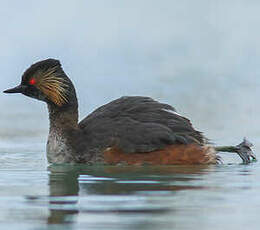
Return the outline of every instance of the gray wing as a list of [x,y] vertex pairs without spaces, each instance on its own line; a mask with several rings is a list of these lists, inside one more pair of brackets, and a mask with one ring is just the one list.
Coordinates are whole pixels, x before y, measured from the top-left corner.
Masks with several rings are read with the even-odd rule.
[[194,143],[203,144],[205,140],[201,132],[196,131],[192,126],[189,120],[177,114],[174,108],[167,104],[160,103],[148,97],[143,97],[135,96],[133,97],[122,97],[107,104],[102,106],[96,110],[79,123],[79,127],[87,137],[91,138],[90,143],[94,146],[117,146],[126,153],[139,152],[148,152],[161,149],[168,145],[178,143],[188,144],[189,143]]

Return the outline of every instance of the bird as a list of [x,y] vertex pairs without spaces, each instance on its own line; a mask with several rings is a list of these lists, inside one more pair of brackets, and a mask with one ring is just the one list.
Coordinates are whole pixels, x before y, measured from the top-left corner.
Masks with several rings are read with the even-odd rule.
[[[71,163],[94,164],[99,163],[113,165],[172,165],[217,164],[220,160],[217,150],[209,141],[202,132],[196,130],[193,126],[189,119],[179,114],[171,105],[159,102],[149,97],[141,96],[124,96],[114,100],[98,108],[88,115],[82,121],[78,122],[78,102],[75,88],[72,82],[63,69],[59,60],[50,58],[36,62],[33,64],[23,73],[21,83],[16,87],[4,91],[4,93],[20,93],[24,95],[47,103],[49,118],[49,134],[46,149],[48,163]],[[254,156],[248,144],[243,144],[243,152],[239,146],[233,147],[243,160],[248,162],[249,158]]]

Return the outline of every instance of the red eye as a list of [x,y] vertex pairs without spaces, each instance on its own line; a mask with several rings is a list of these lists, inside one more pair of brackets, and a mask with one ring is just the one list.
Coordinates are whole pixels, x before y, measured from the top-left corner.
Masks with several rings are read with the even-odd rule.
[[29,81],[30,86],[31,85],[35,85],[36,83],[36,79],[35,78],[31,78]]

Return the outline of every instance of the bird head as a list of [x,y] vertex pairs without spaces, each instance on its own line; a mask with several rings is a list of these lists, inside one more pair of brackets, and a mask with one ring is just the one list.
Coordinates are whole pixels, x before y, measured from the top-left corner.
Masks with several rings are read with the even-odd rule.
[[25,95],[48,103],[60,107],[62,107],[72,103],[74,97],[76,98],[75,90],[73,85],[71,81],[64,72],[59,61],[54,59],[45,59],[47,60],[40,61],[34,64],[27,69],[22,76],[21,84],[13,88],[4,91],[4,93],[21,93]]

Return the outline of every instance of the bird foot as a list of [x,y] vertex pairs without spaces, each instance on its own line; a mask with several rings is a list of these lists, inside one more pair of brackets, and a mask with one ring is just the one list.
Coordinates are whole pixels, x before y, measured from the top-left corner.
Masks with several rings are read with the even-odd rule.
[[236,150],[236,151],[240,157],[243,161],[243,163],[247,164],[254,161],[257,161],[256,157],[251,148],[252,146],[253,148],[253,144],[250,142],[245,138],[244,139],[240,144],[239,144],[235,146]]

